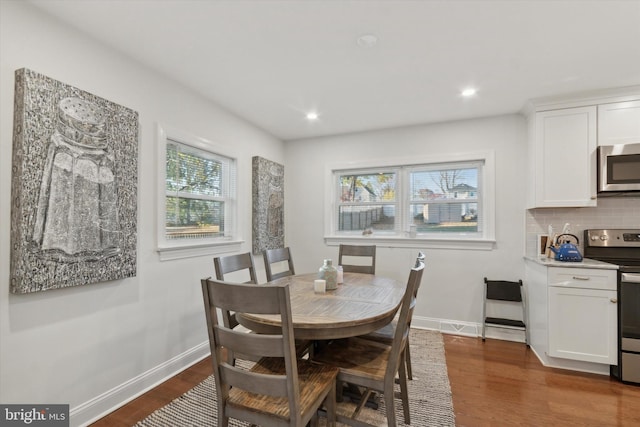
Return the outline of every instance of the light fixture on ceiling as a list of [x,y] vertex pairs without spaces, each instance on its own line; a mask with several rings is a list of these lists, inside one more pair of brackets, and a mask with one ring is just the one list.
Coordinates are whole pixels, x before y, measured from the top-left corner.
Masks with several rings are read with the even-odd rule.
[[378,37],[372,34],[366,34],[359,36],[357,39],[357,43],[360,47],[367,48],[372,48],[376,46],[378,42]]
[[462,91],[461,94],[464,97],[471,97],[477,94],[477,89],[473,88],[469,87],[471,88],[467,88]]
[[308,112],[306,115],[306,119],[310,121],[315,121],[319,119],[319,116],[317,112]]

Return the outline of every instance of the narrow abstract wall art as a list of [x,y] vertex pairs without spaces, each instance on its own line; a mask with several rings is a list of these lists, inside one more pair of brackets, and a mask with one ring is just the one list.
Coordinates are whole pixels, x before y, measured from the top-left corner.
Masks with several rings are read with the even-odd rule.
[[27,69],[16,70],[12,174],[11,239],[11,292],[21,294],[127,278],[136,276],[137,222],[137,187],[138,113],[130,109]]
[[253,225],[253,254],[261,254],[263,250],[284,247],[284,166],[255,155],[252,159]]

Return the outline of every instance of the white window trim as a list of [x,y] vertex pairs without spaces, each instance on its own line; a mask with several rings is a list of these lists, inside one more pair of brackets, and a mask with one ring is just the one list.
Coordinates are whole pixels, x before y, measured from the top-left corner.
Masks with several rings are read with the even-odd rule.
[[[376,159],[358,162],[330,163],[325,166],[325,243],[330,246],[337,246],[341,243],[360,244],[373,243],[382,247],[458,249],[469,250],[493,250],[495,246],[495,151],[483,151],[479,152],[447,154],[433,156],[421,156],[409,158],[394,158]],[[338,235],[332,231],[335,230],[336,188],[334,177],[334,172],[339,170],[393,167],[397,166],[404,167],[426,164],[467,162],[472,161],[483,161],[482,175],[483,191],[481,196],[484,216],[484,231],[482,237],[472,237],[463,235],[441,236],[420,236],[414,237],[398,235],[391,236],[387,233],[375,233],[365,236],[347,233]]]
[[215,153],[233,159],[236,165],[236,185],[239,174],[240,164],[237,153],[227,147],[173,128],[158,123],[157,130],[158,134],[157,155],[156,165],[157,169],[157,251],[161,261],[234,252],[239,252],[244,241],[239,237],[238,233],[241,228],[239,222],[239,209],[237,205],[237,193],[233,198],[236,204],[235,209],[235,216],[232,221],[231,239],[201,239],[196,242],[190,241],[175,241],[167,240],[165,236],[166,189],[166,145],[169,140],[176,141],[197,148]]

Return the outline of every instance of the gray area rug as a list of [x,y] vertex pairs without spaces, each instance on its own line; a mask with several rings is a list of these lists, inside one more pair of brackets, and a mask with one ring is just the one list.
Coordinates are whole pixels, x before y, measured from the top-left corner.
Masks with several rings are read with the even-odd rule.
[[[455,420],[450,385],[448,377],[442,335],[438,332],[424,330],[412,329],[410,338],[413,374],[413,380],[408,382],[410,402],[411,426],[418,427],[455,426]],[[152,427],[215,426],[217,422],[217,411],[214,378],[210,377],[164,407],[159,409],[137,424],[136,427]],[[374,425],[387,426],[384,404],[381,400],[381,406],[375,411],[367,408],[360,414],[359,418]],[[398,424],[405,427],[401,401],[396,398],[396,408]],[[347,403],[338,403],[338,412],[347,413],[352,406]],[[230,426],[244,427],[249,424],[230,419]],[[322,417],[320,425],[325,425]]]

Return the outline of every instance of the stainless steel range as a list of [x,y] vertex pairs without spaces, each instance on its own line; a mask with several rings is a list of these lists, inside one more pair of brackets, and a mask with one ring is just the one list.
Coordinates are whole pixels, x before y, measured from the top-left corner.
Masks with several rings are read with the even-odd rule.
[[618,366],[611,366],[611,374],[623,382],[640,385],[640,229],[593,229],[584,231],[584,246],[585,257],[618,265],[618,331],[619,347]]

